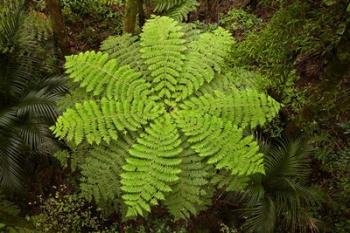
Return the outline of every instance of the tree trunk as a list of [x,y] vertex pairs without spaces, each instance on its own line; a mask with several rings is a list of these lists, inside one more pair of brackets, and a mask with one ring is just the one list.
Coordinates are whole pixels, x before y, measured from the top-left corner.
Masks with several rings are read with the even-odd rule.
[[144,3],[143,5],[144,1],[142,0],[138,0],[138,4],[139,20],[139,27],[142,28],[145,23],[146,19],[146,17],[144,9]]
[[58,0],[46,0],[46,4],[54,34],[54,38],[63,55],[67,55],[69,52],[69,50],[64,21],[62,13],[60,6],[60,1]]
[[126,0],[126,7],[124,19],[124,33],[129,33],[133,34],[135,31],[137,14],[139,10],[139,1],[141,0]]

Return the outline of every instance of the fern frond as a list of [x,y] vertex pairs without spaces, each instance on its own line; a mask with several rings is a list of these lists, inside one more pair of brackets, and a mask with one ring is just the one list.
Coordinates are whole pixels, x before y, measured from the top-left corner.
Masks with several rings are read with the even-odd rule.
[[99,207],[106,211],[115,211],[121,196],[120,183],[120,176],[125,160],[128,156],[128,151],[135,140],[136,135],[132,133],[128,133],[121,136],[120,140],[116,143],[112,145],[104,145],[98,146],[89,152],[88,156],[81,168],[81,173],[83,177],[80,184],[81,194],[84,198],[90,201],[94,200]]
[[142,74],[133,70],[127,66],[120,66],[115,59],[109,59],[107,54],[99,52],[92,52],[87,52],[76,55],[68,56],[65,64],[66,72],[74,82],[79,82],[80,86],[85,88],[87,92],[92,92],[93,95],[104,95],[111,99],[126,100],[131,100],[136,97],[146,96],[148,94],[149,86],[142,77]]
[[168,209],[171,214],[177,219],[182,219],[180,218],[188,219],[192,215],[196,215],[200,210],[206,206],[205,197],[207,195],[206,191],[206,187],[208,183],[209,176],[208,167],[207,165],[200,156],[190,148],[190,145],[186,143],[182,146],[185,148],[179,157],[182,161],[180,165],[181,173],[179,174],[180,180],[172,187],[173,191],[167,196],[164,202]]
[[189,49],[184,66],[184,68],[179,80],[179,84],[177,87],[177,100],[185,99],[196,91],[206,82],[208,83],[212,81],[215,76],[215,73],[220,73],[225,66],[225,61],[232,43],[232,39],[228,32],[220,28],[213,33],[204,33],[199,36],[199,38],[188,45]]
[[153,0],[154,5],[155,5],[154,9],[156,12],[160,12],[171,9],[172,8],[177,5],[183,4],[186,0]]
[[133,102],[109,100],[103,97],[100,102],[92,101],[92,100],[81,103],[77,103],[74,108],[69,108],[63,115],[58,118],[56,125],[52,128],[55,135],[60,138],[66,137],[70,141],[74,140],[76,144],[80,144],[85,137],[90,144],[95,143],[99,144],[102,140],[108,143],[112,140],[118,140],[118,131],[122,132],[126,130],[136,131],[141,128],[142,125],[147,124],[149,120],[157,118],[163,111],[160,105],[153,102],[136,99]]
[[244,190],[248,184],[249,180],[249,177],[247,176],[237,176],[231,175],[226,171],[224,170],[222,171],[212,178],[211,183],[212,183],[216,186],[221,189],[224,189],[229,192],[232,191],[244,191]]
[[45,41],[52,37],[53,33],[50,23],[50,21],[46,15],[42,13],[33,11],[31,11],[28,15],[24,21],[25,22],[23,32],[24,36],[27,35],[31,36],[33,40],[41,42]]
[[183,53],[186,49],[185,44],[185,40],[183,39],[184,33],[182,32],[182,28],[175,20],[165,17],[154,17],[145,24],[141,38],[141,48],[140,50],[142,57],[150,72],[150,80],[157,99],[166,99],[171,101],[176,90],[176,86],[181,75],[185,57]]
[[230,93],[233,90],[238,89],[242,90],[243,89],[255,89],[264,93],[269,85],[269,80],[265,77],[259,73],[247,70],[241,67],[236,67],[229,70],[222,74],[216,75],[214,79],[209,83],[205,83],[196,93],[197,95],[212,94],[217,91]]
[[213,94],[208,94],[198,97],[193,97],[188,100],[186,100],[180,105],[181,109],[196,111],[203,113],[207,113],[214,116],[220,117],[221,119],[228,120],[237,125],[244,128],[248,126],[252,128],[258,125],[263,125],[277,115],[280,108],[280,104],[272,98],[254,89],[250,89],[242,90],[232,89],[232,91],[225,93],[217,91]]
[[176,5],[171,8],[169,8],[164,12],[162,14],[174,19],[178,21],[187,20],[188,16],[188,15],[190,12],[195,10],[198,5],[198,4],[197,0],[186,0]]
[[132,69],[137,70],[144,70],[141,55],[139,50],[140,46],[139,38],[130,34],[124,34],[120,36],[110,36],[102,43],[100,47],[101,51],[109,54],[109,59],[116,59],[118,64],[122,65],[129,65]]
[[259,147],[252,136],[243,137],[243,129],[238,128],[229,121],[225,121],[218,117],[212,116],[208,114],[199,114],[196,112],[183,110],[176,113],[175,117],[178,125],[187,137],[192,149],[199,154],[199,156],[208,158],[207,162],[210,164],[215,164],[216,169],[227,169],[234,175],[247,175],[259,172],[264,174],[263,156],[259,151]]
[[143,215],[147,212],[151,212],[151,206],[157,205],[158,202],[165,199],[165,194],[171,191],[171,184],[179,179],[179,174],[182,170],[178,167],[182,160],[178,156],[182,151],[180,136],[176,128],[169,115],[164,115],[151,124],[139,138],[129,151],[130,156],[126,159],[126,163],[123,167],[124,172],[121,175],[122,190],[124,191],[123,198],[128,207],[127,217],[139,215]]

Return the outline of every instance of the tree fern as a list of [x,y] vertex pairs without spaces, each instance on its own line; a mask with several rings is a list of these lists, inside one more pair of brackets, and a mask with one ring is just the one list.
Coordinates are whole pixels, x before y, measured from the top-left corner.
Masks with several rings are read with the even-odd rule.
[[[277,114],[280,105],[274,100],[250,86],[249,88],[239,88],[204,92],[202,87],[225,75],[233,74],[226,66],[225,59],[232,43],[228,33],[222,29],[201,34],[190,32],[189,28],[168,17],[155,17],[147,22],[140,37],[140,41],[127,35],[120,38],[110,38],[101,46],[110,54],[90,52],[68,57],[66,67],[69,78],[78,83],[84,101],[68,108],[58,120],[53,130],[57,136],[78,143],[86,141],[96,147],[99,155],[94,154],[84,167],[84,181],[91,188],[94,179],[97,192],[87,189],[82,192],[88,192],[91,198],[106,189],[117,191],[117,187],[111,187],[104,178],[94,178],[98,174],[103,174],[118,185],[117,176],[121,177],[122,202],[127,206],[126,216],[145,215],[151,211],[151,207],[163,202],[176,218],[186,218],[196,214],[206,206],[212,193],[213,184],[231,189],[243,187],[242,182],[235,181],[235,177],[243,178],[254,173],[264,173],[263,158],[258,145],[252,136],[245,133],[245,128],[264,124]],[[119,152],[115,151],[121,141],[130,131],[134,132],[135,142],[117,158]],[[123,54],[114,51],[114,46],[126,52],[129,45],[133,54],[140,54],[140,59],[136,64],[132,59],[127,62],[129,55],[123,59]],[[104,142],[110,145],[109,152],[104,153],[97,144]],[[232,179],[226,179],[222,174],[214,181],[216,169]],[[118,159],[125,159],[121,171],[117,172],[114,168],[121,166]],[[70,96],[69,100],[78,102],[81,98]],[[124,39],[126,44],[120,44]]]

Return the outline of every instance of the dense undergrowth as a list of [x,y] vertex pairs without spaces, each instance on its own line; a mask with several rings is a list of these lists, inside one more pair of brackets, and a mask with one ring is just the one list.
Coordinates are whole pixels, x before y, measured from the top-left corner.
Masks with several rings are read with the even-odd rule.
[[[182,1],[168,0],[140,1],[135,18],[135,36],[124,33],[129,1],[69,0],[60,1],[68,51],[60,51],[55,30],[49,23],[50,12],[47,8],[47,1],[0,1],[0,232],[156,232],[199,233],[212,232],[237,233],[302,232],[350,233],[350,3],[346,0],[303,1],[299,0],[249,1]],[[150,14],[173,17],[155,17]]]

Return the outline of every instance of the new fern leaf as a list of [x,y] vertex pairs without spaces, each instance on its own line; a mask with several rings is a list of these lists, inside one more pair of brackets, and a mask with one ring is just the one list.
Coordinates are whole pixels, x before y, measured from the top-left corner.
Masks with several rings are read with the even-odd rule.
[[[96,147],[83,167],[82,191],[90,198],[94,197],[98,202],[109,203],[107,199],[122,198],[122,203],[126,205],[126,215],[130,217],[148,214],[153,206],[164,203],[176,218],[187,218],[198,213],[208,204],[213,191],[212,184],[230,189],[243,185],[233,178],[238,177],[244,178],[254,173],[264,173],[263,158],[258,145],[252,135],[246,135],[246,128],[265,124],[276,115],[280,107],[278,103],[253,85],[240,87],[229,76],[238,74],[227,67],[225,62],[232,44],[229,33],[220,28],[212,32],[198,33],[168,17],[154,17],[145,24],[140,40],[130,35],[108,38],[101,47],[107,53],[97,52],[88,52],[67,57],[66,69],[70,78],[79,84],[78,90],[84,97],[72,95],[70,100],[78,103],[74,106],[69,104],[67,109],[57,121],[56,126],[52,128],[56,136],[79,143],[84,140],[91,144],[107,143],[102,147]],[[135,141],[123,145],[125,136],[134,131],[133,137]],[[210,182],[217,170],[229,177],[217,175],[215,182]],[[132,55],[136,56],[137,61],[133,60]],[[225,83],[231,85],[227,89]],[[109,189],[102,195],[104,189]]]
[[[181,74],[185,56],[183,53],[186,49],[185,43],[184,34],[180,25],[171,19],[166,17],[160,18],[152,18],[144,27],[141,37],[141,49],[142,57],[150,72],[150,76],[152,85],[152,88],[157,94],[158,99],[164,98],[171,100],[176,90],[177,82]],[[157,43],[153,42],[157,41]]]

